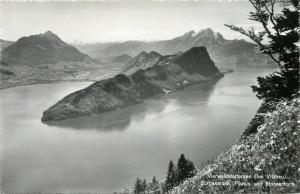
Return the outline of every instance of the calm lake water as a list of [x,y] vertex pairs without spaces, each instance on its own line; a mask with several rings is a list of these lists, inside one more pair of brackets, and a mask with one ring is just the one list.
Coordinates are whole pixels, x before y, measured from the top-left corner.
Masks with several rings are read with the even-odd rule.
[[1,186],[3,192],[107,192],[120,191],[132,186],[137,177],[145,178],[149,180],[154,174],[161,179],[165,177],[169,160],[176,161],[182,152],[199,167],[206,161],[230,146],[237,140],[249,122],[259,106],[260,102],[251,92],[250,85],[254,84],[257,76],[267,74],[273,70],[267,69],[254,69],[245,68],[235,69],[234,73],[227,74],[215,84],[211,86],[200,84],[194,85],[172,94],[147,99],[144,103],[98,116],[79,118],[56,123],[47,124],[41,123],[40,119],[43,111],[69,93],[87,86],[91,83],[80,83],[76,82],[68,83],[32,85],[0,90],[1,173],[2,177]]

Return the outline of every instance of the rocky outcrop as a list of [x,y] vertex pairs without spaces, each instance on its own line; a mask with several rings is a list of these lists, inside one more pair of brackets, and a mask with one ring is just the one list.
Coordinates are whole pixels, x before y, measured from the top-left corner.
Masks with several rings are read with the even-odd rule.
[[60,120],[82,116],[102,113],[142,102],[144,98],[150,97],[160,93],[165,93],[175,91],[178,89],[197,82],[203,82],[213,80],[222,77],[223,74],[219,71],[212,60],[211,60],[205,47],[195,47],[180,55],[176,55],[162,56],[157,53],[141,53],[138,58],[144,60],[136,61],[135,66],[143,67],[150,62],[146,59],[155,55],[158,58],[151,65],[144,69],[142,68],[128,75],[120,74],[112,78],[97,82],[84,89],[80,90],[68,95],[43,113],[42,121],[47,121]]

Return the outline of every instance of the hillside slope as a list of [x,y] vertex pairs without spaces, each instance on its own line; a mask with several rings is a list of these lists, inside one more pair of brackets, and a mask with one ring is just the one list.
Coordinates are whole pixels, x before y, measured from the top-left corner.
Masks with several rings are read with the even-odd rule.
[[258,132],[247,136],[243,136],[239,141],[228,150],[218,155],[216,159],[211,162],[198,172],[196,176],[187,180],[182,184],[174,189],[172,193],[192,193],[225,192],[225,193],[242,192],[252,193],[255,192],[273,192],[282,193],[287,192],[291,193],[300,191],[300,151],[299,124],[300,98],[296,98],[291,101],[282,101],[276,105],[275,111],[269,112],[264,114],[264,122],[258,128]]

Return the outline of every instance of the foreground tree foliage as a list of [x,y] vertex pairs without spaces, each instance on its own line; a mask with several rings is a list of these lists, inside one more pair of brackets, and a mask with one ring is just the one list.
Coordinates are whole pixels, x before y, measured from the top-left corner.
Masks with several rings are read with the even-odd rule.
[[135,194],[139,194],[143,192],[143,189],[142,180],[138,177],[136,180],[134,187],[134,192]]
[[266,101],[277,101],[282,98],[290,99],[297,94],[298,90],[299,80],[299,26],[299,0],[249,0],[255,10],[254,12],[250,12],[249,19],[260,23],[263,29],[264,30],[258,32],[253,29],[255,28],[246,29],[232,25],[224,25],[231,29],[240,33],[248,37],[257,44],[259,51],[270,56],[274,62],[278,64],[280,70],[273,73],[265,77],[258,77],[258,85],[252,87],[253,91],[256,93],[257,97]]
[[181,183],[188,178],[189,178],[195,175],[195,168],[193,162],[185,158],[184,154],[181,154],[181,155],[178,161],[177,166],[178,172],[177,179],[177,183]]
[[177,166],[175,166],[172,160],[169,163],[167,174],[165,181],[162,181],[161,184],[159,182],[156,177],[157,176],[153,176],[152,181],[147,184],[146,178],[142,180],[138,177],[135,182],[133,192],[137,194],[150,193],[158,194],[162,192],[163,193],[169,193],[175,187],[182,183],[187,179],[192,177],[196,175],[197,171],[192,161],[188,159],[185,158],[184,154],[181,154],[178,160]]
[[167,174],[165,185],[165,188],[166,192],[170,191],[175,187],[182,183],[183,182],[187,179],[194,176],[196,174],[196,170],[194,166],[193,162],[188,159],[185,158],[184,154],[181,154],[179,160],[178,158],[177,168],[175,167],[172,161],[170,161]]
[[159,194],[160,192],[160,185],[156,177],[157,176],[153,176],[152,181],[153,182],[149,183],[149,192],[155,194]]
[[173,187],[177,186],[177,170],[174,165],[172,159],[169,163],[166,179],[165,184],[165,191],[169,191],[172,190]]

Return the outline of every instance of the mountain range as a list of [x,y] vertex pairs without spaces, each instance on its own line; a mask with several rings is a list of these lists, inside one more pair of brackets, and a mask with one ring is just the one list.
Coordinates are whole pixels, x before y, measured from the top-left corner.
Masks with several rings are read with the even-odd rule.
[[170,55],[179,52],[184,52],[193,47],[205,46],[210,54],[211,57],[217,65],[230,64],[237,64],[241,66],[268,66],[272,63],[267,56],[255,53],[255,44],[242,40],[226,40],[221,33],[215,32],[209,28],[198,31],[200,32],[191,31],[169,40],[153,41],[128,41],[120,42],[100,43],[80,45],[75,45],[79,50],[91,56],[91,57],[100,59],[109,56],[114,56],[123,54],[127,54],[132,56],[136,56],[142,51],[148,52],[155,51],[163,55]]
[[[240,66],[265,66],[271,64],[268,57],[255,53],[255,45],[244,40],[227,40],[220,34],[208,28],[198,32],[192,31],[186,33],[181,36],[169,40],[153,41],[132,41],[90,44],[71,45],[60,39],[57,35],[50,31],[40,34],[23,37],[14,42],[10,41],[0,40],[1,48],[0,79],[0,88],[28,84],[56,81],[65,81],[83,80],[96,81],[121,73],[129,74],[140,69],[144,69],[156,63],[159,57],[169,55],[180,55],[184,52],[194,47],[205,46],[213,61],[220,67],[227,67],[232,64]],[[143,61],[143,63],[138,62]]]

